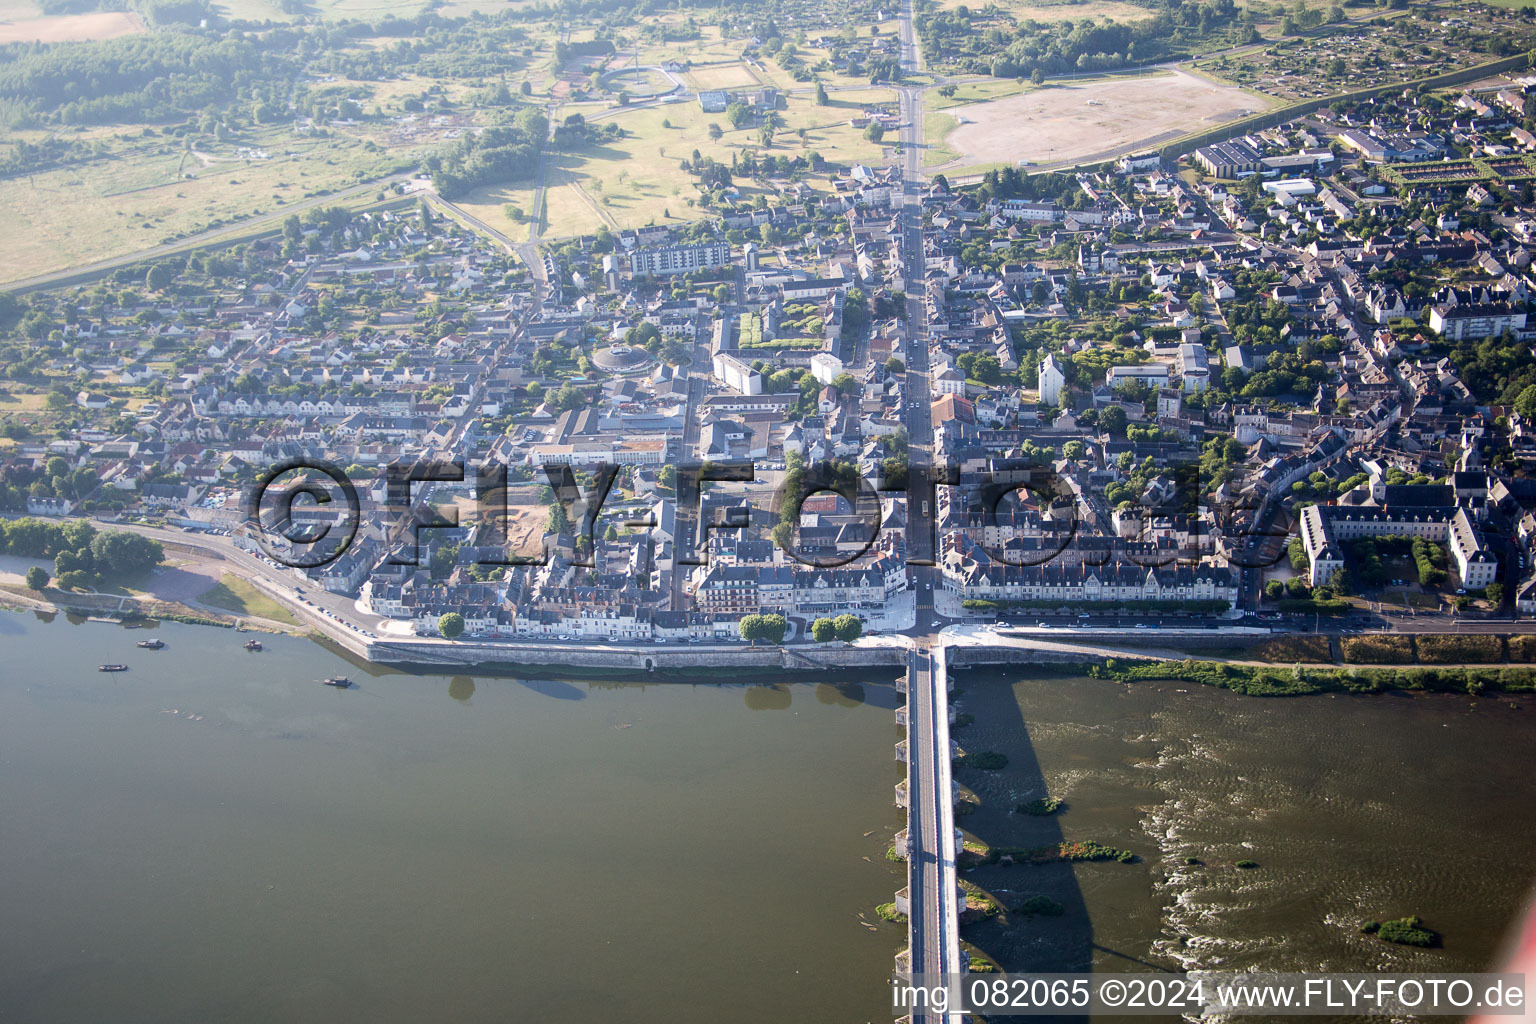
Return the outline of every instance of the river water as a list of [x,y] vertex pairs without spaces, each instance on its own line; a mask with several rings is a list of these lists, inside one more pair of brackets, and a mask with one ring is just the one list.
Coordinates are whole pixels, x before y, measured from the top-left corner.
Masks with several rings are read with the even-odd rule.
[[[901,818],[892,803],[895,694],[889,680],[850,685],[633,685],[372,673],[308,640],[267,637],[265,653],[247,654],[233,631],[165,623],[153,632],[169,645],[159,653],[133,647],[147,632],[0,612],[0,1020],[11,1022],[525,1021],[529,1022],[881,1021],[898,928],[860,923],[903,882],[883,854]],[[321,677],[346,673],[358,684],[345,692],[319,685]],[[96,672],[108,660],[132,665],[121,675]]]
[[[965,749],[1005,752],[1011,760],[1001,772],[961,769],[956,776],[980,795],[981,808],[958,823],[995,845],[1033,847],[1066,840],[1093,840],[1137,853],[1138,863],[1080,863],[1071,867],[988,866],[969,877],[1014,902],[1039,891],[1067,908],[1061,917],[1014,918],[977,927],[968,937],[1008,969],[1086,967],[1109,971],[1192,969],[1307,971],[1494,970],[1507,930],[1525,907],[1536,875],[1536,700],[1438,695],[1322,696],[1265,700],[1187,684],[1123,684],[1086,678],[1028,679],[992,670],[964,676],[958,704],[977,719],[953,734]],[[1443,947],[1428,951],[1392,945],[1360,932],[1361,923],[1416,914],[1443,936]],[[1053,818],[1017,814],[1016,804],[1049,793],[1068,805]]]
[[[886,679],[749,686],[657,679],[657,685],[406,674],[362,666],[308,640],[266,637],[266,652],[247,655],[232,631],[164,624],[165,651],[135,650],[141,631],[0,612],[0,1020],[11,1022],[402,1021],[678,1022],[887,1021],[885,979],[905,929],[867,923],[905,878],[882,854],[902,818],[892,805],[895,693]],[[994,844],[1027,847],[1089,839],[1136,852],[1138,863],[981,867],[967,876],[1011,902],[1042,892],[1064,904],[1062,917],[1008,917],[967,929],[966,937],[1009,969],[1163,970],[1200,967],[1351,971],[1487,968],[1536,875],[1535,710],[1503,700],[1421,695],[1260,700],[1185,684],[1123,684],[986,671],[961,675],[959,705],[976,720],[954,732],[965,748],[1007,753],[1003,772],[958,771],[982,802],[960,825]],[[1407,950],[1359,933],[1361,921],[1416,913],[1445,937],[1441,950]],[[1069,803],[1059,816],[1032,819],[1012,807],[1046,792]],[[338,692],[318,680],[344,672],[358,684]],[[131,664],[126,674],[97,673],[106,660]]]

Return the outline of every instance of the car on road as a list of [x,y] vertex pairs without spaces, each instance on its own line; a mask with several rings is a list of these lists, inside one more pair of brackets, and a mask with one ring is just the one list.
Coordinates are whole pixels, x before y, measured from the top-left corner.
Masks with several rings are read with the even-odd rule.
[[940,620],[934,620],[931,624],[931,628],[940,628],[942,624]]

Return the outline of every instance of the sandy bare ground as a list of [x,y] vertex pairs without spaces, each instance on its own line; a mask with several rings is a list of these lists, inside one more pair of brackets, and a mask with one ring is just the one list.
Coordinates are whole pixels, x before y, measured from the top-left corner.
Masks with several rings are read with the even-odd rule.
[[[506,508],[505,529],[508,553],[524,557],[535,557],[543,553],[542,539],[548,522],[549,508],[543,505],[529,505],[507,504]],[[457,509],[460,523],[466,524],[476,521],[479,514],[479,507],[476,499],[463,497],[453,503]],[[492,501],[500,500],[498,496],[493,496]]]
[[102,12],[89,14],[49,16],[0,22],[0,44],[15,42],[58,42],[100,40],[146,32],[147,28],[138,14],[125,12]]
[[936,170],[988,163],[1016,163],[1051,164],[1106,159],[1113,154],[1161,144],[1186,133],[1225,122],[1266,108],[1266,101],[1233,86],[1222,85],[1179,71],[1152,76],[1104,80],[1077,85],[1061,85],[984,103],[951,108],[944,112],[964,122],[947,134],[944,144],[958,157]]

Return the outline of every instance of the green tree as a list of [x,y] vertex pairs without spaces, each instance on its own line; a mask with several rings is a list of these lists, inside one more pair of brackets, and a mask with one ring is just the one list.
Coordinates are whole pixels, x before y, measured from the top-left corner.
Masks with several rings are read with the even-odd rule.
[[90,588],[92,581],[90,574],[83,571],[76,570],[61,574],[57,577],[57,584],[61,589],[72,590],[84,590]]
[[1127,425],[1128,419],[1124,409],[1117,405],[1111,405],[1101,410],[1099,418],[1099,425],[1105,431],[1113,435],[1123,436]]
[[900,358],[893,356],[886,361],[885,366],[887,373],[892,374],[897,374],[905,372],[905,364]]
[[90,554],[96,571],[103,574],[126,575],[144,571],[164,560],[163,546],[159,542],[141,535],[124,531],[107,531],[96,535],[90,539],[88,548],[79,549]]
[[1285,587],[1283,582],[1279,580],[1271,580],[1265,583],[1264,592],[1265,597],[1272,600],[1279,600],[1284,594]]
[[48,585],[50,578],[49,573],[41,567],[30,567],[25,576],[25,583],[28,588],[35,591],[41,591]]
[[837,638],[837,632],[834,619],[830,617],[823,617],[813,621],[810,630],[813,639],[818,643],[827,643]]
[[546,533],[569,534],[572,528],[567,513],[558,499],[550,507],[546,527]]
[[832,622],[838,639],[850,643],[856,640],[862,635],[863,627],[862,620],[849,612],[836,617]]
[[438,631],[444,638],[452,640],[463,634],[465,627],[465,623],[462,615],[456,612],[450,612],[440,616],[438,623]]
[[865,130],[863,134],[867,140],[877,144],[881,143],[885,134],[885,130],[884,126],[878,123],[871,123]]
[[814,98],[815,105],[824,106],[829,105],[830,101],[828,93],[823,83],[817,82],[815,87]]
[[781,644],[789,625],[782,614],[758,614],[745,616],[739,621],[738,629],[742,638],[756,644],[759,640],[774,644]]
[[173,281],[173,276],[168,268],[158,263],[151,266],[146,273],[145,284],[146,288],[153,291],[160,291],[170,286]]
[[1516,411],[1528,419],[1536,415],[1536,383],[1523,389],[1517,397],[1514,403]]
[[1304,571],[1308,569],[1310,564],[1303,542],[1298,538],[1292,538],[1289,542],[1287,550],[1290,563],[1293,570]]
[[570,411],[581,407],[587,404],[587,396],[585,392],[570,385],[564,385],[553,394],[552,401],[561,411]]

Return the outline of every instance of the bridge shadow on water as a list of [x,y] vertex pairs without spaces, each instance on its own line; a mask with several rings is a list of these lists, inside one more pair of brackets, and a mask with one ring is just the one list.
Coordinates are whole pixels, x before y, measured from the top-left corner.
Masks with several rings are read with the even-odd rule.
[[[985,770],[956,761],[955,780],[975,798],[975,811],[957,815],[956,823],[969,843],[979,840],[997,852],[996,860],[961,872],[960,877],[992,895],[1004,909],[996,917],[962,927],[962,939],[994,960],[1006,972],[1075,972],[1092,970],[1096,946],[1091,918],[1078,879],[1078,870],[1097,866],[1065,862],[1031,863],[1025,851],[1053,847],[1065,840],[1060,814],[1032,815],[1015,810],[1022,804],[1051,795],[1012,686],[1001,672],[970,669],[955,673],[956,710],[975,719],[952,729],[952,738],[968,755],[991,751],[1007,756],[1007,765],[999,770]],[[1033,913],[1025,907],[1030,898],[1043,896],[1061,906],[1058,915],[1050,905]],[[1111,970],[1127,970],[1129,965],[1106,965]],[[969,800],[956,804],[962,811]]]

